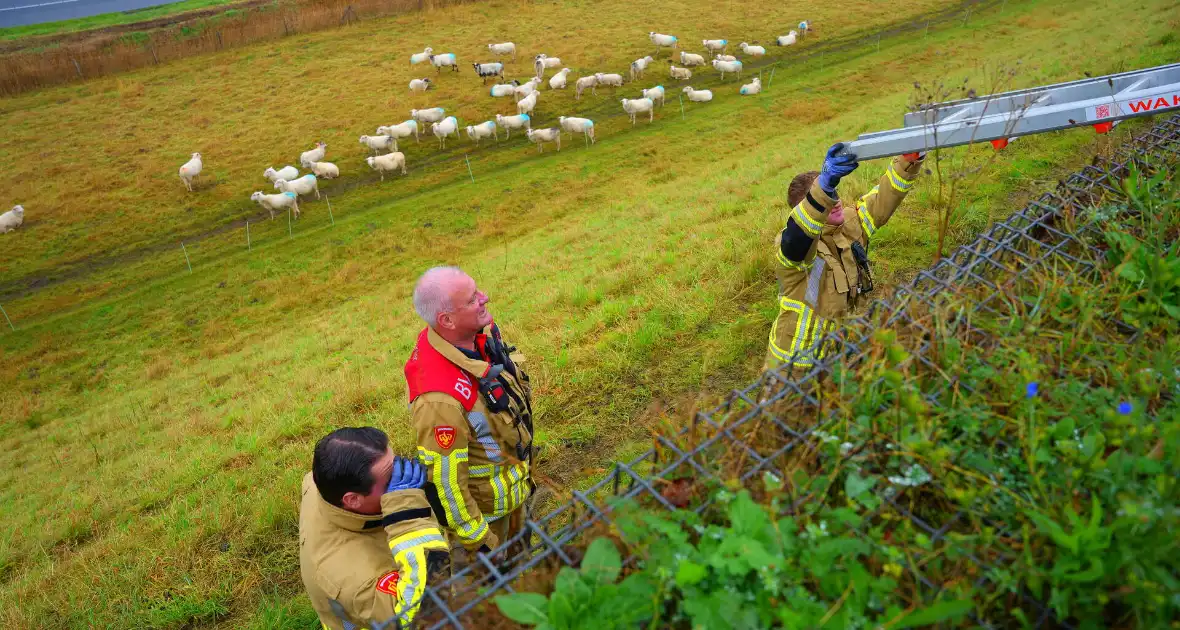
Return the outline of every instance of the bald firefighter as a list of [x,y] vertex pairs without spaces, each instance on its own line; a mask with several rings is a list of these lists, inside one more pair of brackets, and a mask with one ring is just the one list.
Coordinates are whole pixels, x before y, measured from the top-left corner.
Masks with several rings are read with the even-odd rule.
[[530,382],[522,366],[523,357],[505,343],[487,308],[488,298],[471,277],[456,267],[437,267],[424,272],[414,289],[413,300],[416,312],[426,324],[405,366],[412,425],[416,433],[420,461],[428,467],[427,495],[452,539],[452,571],[456,571],[466,565],[469,551],[491,551],[520,531],[523,523],[523,505],[534,489],[530,474],[533,435]]
[[449,558],[448,546],[422,489],[427,471],[418,461],[393,456],[386,434],[372,427],[340,428],[318,441],[314,452],[312,470],[303,480],[299,523],[301,576],[313,606],[326,630],[392,630],[409,626],[418,610],[428,581],[445,577]]
[[859,165],[855,154],[839,155],[845,146],[841,142],[829,148],[822,169],[798,174],[788,186],[788,203],[792,209],[786,224],[776,241],[780,309],[770,333],[767,368],[789,365],[792,370],[806,371],[831,348],[831,337],[824,337],[834,329],[834,320],[855,308],[859,298],[873,288],[868,259],[868,250],[873,237],[888,221],[912,187],[919,173],[923,156],[915,153],[895,158],[872,189],[856,201],[855,209],[845,208],[836,191],[841,178],[851,174]]

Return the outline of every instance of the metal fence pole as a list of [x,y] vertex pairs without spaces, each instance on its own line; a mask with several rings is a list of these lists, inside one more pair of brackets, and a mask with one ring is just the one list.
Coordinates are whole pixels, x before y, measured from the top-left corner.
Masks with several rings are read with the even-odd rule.
[[187,250],[183,242],[181,243],[184,254],[186,260],[186,264],[188,268],[188,271],[191,275],[192,271],[191,264],[187,251]]
[[10,327],[11,330],[15,331],[15,328],[12,323],[11,320],[4,309],[2,305],[0,305],[0,313],[3,313],[5,319]]

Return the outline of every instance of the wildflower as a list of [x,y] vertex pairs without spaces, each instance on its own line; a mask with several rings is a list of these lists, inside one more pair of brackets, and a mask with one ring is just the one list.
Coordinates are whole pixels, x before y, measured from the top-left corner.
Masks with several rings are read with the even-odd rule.
[[1117,410],[1120,415],[1130,415],[1133,409],[1132,403],[1125,401],[1119,403]]
[[1038,394],[1038,390],[1039,386],[1038,382],[1029,382],[1026,387],[1026,398],[1035,398]]

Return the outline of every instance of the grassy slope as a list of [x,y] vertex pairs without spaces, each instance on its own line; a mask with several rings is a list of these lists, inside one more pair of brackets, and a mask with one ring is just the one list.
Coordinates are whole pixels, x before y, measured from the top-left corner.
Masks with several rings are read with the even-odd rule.
[[67,20],[4,28],[0,29],[0,40],[8,41],[29,37],[43,37],[135,23],[180,14],[185,12],[234,3],[238,0],[182,0],[180,1],[128,12],[116,12]]
[[[438,261],[462,264],[493,294],[497,316],[533,359],[548,455],[541,471],[568,483],[641,443],[644,428],[665,404],[691,405],[694,390],[716,391],[744,380],[758,367],[772,309],[770,241],[783,209],[779,196],[786,176],[813,163],[829,140],[896,123],[912,81],[980,74],[987,65],[1026,59],[1021,86],[1171,61],[1177,46],[1154,43],[1178,25],[1175,9],[1161,1],[1120,4],[1123,19],[1098,41],[1089,30],[1111,8],[1008,4],[1007,15],[976,17],[968,27],[932,34],[928,42],[884,42],[881,53],[827,68],[828,90],[816,89],[805,68],[783,68],[762,100],[723,98],[680,123],[670,108],[653,127],[623,134],[618,120],[607,124],[599,146],[535,158],[519,144],[477,157],[477,186],[462,185],[462,162],[379,186],[366,184],[336,198],[337,224],[330,229],[323,206],[310,203],[293,241],[280,222],[255,227],[253,252],[242,251],[240,230],[191,247],[196,273],[186,276],[180,252],[154,256],[14,304],[21,334],[0,337],[5,359],[1,366],[2,517],[17,534],[0,549],[6,582],[1,625],[23,627],[53,610],[60,626],[170,624],[231,611],[236,624],[272,627],[288,612],[305,618],[294,562],[294,491],[314,439],[332,425],[370,423],[390,429],[399,448],[407,448],[400,367],[417,325],[409,314],[408,293],[417,271]],[[403,54],[384,53],[369,66],[375,38],[408,23],[394,18],[339,32],[298,36],[275,47],[185,62],[105,81],[5,100],[0,160],[16,169],[17,193],[45,198],[30,229],[6,240],[3,276],[137,239],[159,238],[249,211],[241,199],[259,179],[261,153],[292,157],[322,132],[337,163],[355,173],[361,153],[354,136],[405,113]],[[421,47],[427,31],[446,41],[479,41],[490,27],[571,59],[582,45],[635,29],[621,9],[540,6],[542,22],[583,25],[578,37],[517,31],[514,4],[470,7],[473,22],[443,23],[462,12],[429,14],[403,48]],[[1047,177],[1063,154],[1082,160],[1095,149],[1093,136],[1077,133],[1023,140],[992,166],[972,221],[1011,209],[1007,196],[1028,179]],[[930,187],[921,187],[875,251],[887,276],[900,276],[930,257],[929,217],[922,210]],[[182,198],[171,172],[199,137],[218,184]],[[468,77],[449,77],[429,102],[460,102],[462,119],[487,110]],[[733,7],[740,17],[709,23],[703,18],[669,28],[689,41],[718,29],[737,32],[766,20]],[[32,186],[34,172],[75,172],[96,190],[71,200],[64,181]],[[642,42],[607,58],[577,59],[582,67],[621,67],[638,53]],[[57,125],[81,140],[72,150],[33,141]],[[391,193],[433,182],[453,183],[402,201],[382,203]],[[200,66],[209,68],[190,83],[172,79]],[[281,67],[302,79],[279,83],[272,71]],[[87,592],[51,586],[81,581],[92,585]],[[354,85],[390,85],[379,97]],[[473,21],[486,11],[498,21],[488,28]],[[393,93],[397,109],[373,113]]]

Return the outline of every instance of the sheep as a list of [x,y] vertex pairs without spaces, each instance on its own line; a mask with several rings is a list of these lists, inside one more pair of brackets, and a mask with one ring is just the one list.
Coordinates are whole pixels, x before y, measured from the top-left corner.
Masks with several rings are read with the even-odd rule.
[[661,84],[654,87],[642,90],[642,97],[650,99],[654,102],[658,100],[662,108],[664,104],[665,98],[665,89]]
[[458,123],[457,118],[453,116],[449,116],[442,121],[438,122],[432,124],[432,133],[440,140],[440,148],[445,148],[445,138],[452,135],[458,138]]
[[742,70],[742,63],[739,61],[726,61],[718,59],[713,61],[713,67],[721,72],[721,79],[724,80],[724,77],[727,72],[741,74]]
[[562,69],[549,79],[549,85],[551,89],[563,89],[567,87],[567,79],[571,69],[567,67]]
[[561,130],[558,128],[546,128],[544,129],[530,129],[526,132],[529,140],[537,144],[539,152],[543,152],[543,143],[548,142],[556,142],[557,150],[560,151],[561,145]]
[[409,87],[410,91],[419,92],[426,92],[431,86],[431,80],[427,78],[421,79],[414,79],[409,82]]
[[466,132],[469,138],[478,144],[480,139],[492,136],[498,141],[498,133],[495,121],[490,120],[473,126],[466,126]]
[[476,74],[481,77],[485,86],[487,78],[499,76],[503,79],[503,64],[499,62],[491,63],[473,63]]
[[653,62],[653,58],[650,56],[646,56],[632,62],[630,68],[630,75],[632,81],[642,76],[647,67]]
[[382,182],[384,179],[384,173],[396,171],[400,168],[403,175],[407,174],[405,157],[403,153],[399,152],[395,152],[379,156],[373,156],[366,158],[366,163],[373,169],[379,172]]
[[726,62],[733,62],[738,61],[737,57],[732,55],[717,54],[715,56],[715,60]]
[[429,59],[436,69],[436,73],[441,73],[441,67],[450,67],[454,72],[458,72],[457,61],[456,55],[453,53],[444,53],[446,54],[434,55],[430,55]]
[[713,95],[710,90],[695,90],[690,86],[686,86],[682,91],[688,96],[688,100],[692,102],[708,102],[712,100]]
[[7,233],[13,231],[23,223],[24,213],[24,208],[20,205],[15,205],[11,210],[0,215],[0,233]]
[[580,100],[581,96],[585,89],[592,89],[592,94],[596,95],[597,77],[595,75],[578,78],[575,84],[576,92],[575,100]]
[[713,40],[703,40],[704,47],[710,52],[716,53],[717,52],[724,51],[728,44],[728,41],[724,39],[717,39]]
[[644,112],[649,113],[649,123],[653,121],[654,115],[654,100],[645,97],[638,99],[621,99],[623,110],[630,116],[633,127],[636,123],[637,114]]
[[797,34],[795,30],[791,30],[787,35],[776,37],[776,44],[779,46],[787,46],[794,45],[797,41]]
[[649,32],[649,38],[656,47],[656,56],[658,56],[659,48],[662,47],[676,47],[678,40],[676,36],[661,34],[653,32]]
[[317,141],[316,148],[302,153],[300,157],[300,165],[305,168],[308,168],[309,163],[323,161],[326,154],[326,143]]
[[383,150],[392,152],[397,150],[397,143],[396,139],[388,135],[375,135],[377,136],[362,135],[359,139],[359,143],[368,147],[374,155]]
[[493,97],[503,97],[515,95],[515,90],[518,85],[519,87],[519,81],[514,80],[510,83],[493,85],[490,90],[490,95]]
[[705,66],[705,58],[701,55],[681,51],[680,56],[681,64],[686,67]]
[[592,144],[595,142],[594,124],[592,120],[584,118],[560,116],[559,119],[560,126],[568,132],[576,134],[581,133],[588,142]]
[[200,153],[193,153],[190,160],[180,167],[179,172],[179,176],[189,193],[193,191],[192,181],[200,174],[203,165]]
[[543,79],[544,70],[548,68],[561,67],[561,60],[557,57],[550,57],[545,54],[539,54],[535,57],[534,66],[536,79]]
[[799,23],[798,28],[801,34],[805,36],[811,29],[809,21],[805,20]]
[[740,47],[744,54],[752,56],[762,56],[766,54],[766,50],[763,46],[755,45],[750,45],[745,42],[741,42]]
[[298,218],[301,213],[298,206],[297,199],[297,195],[293,192],[286,192],[279,194],[266,194],[260,191],[256,191],[251,195],[250,199],[258,203],[265,209],[269,211],[271,220],[275,219],[275,211],[286,208],[292,208],[294,217]]
[[596,86],[606,86],[619,87],[623,86],[624,82],[622,75],[613,73],[608,74],[600,73],[596,73]]
[[292,192],[298,195],[306,195],[314,192],[316,199],[319,200],[320,196],[317,179],[314,174],[307,174],[300,178],[290,181],[279,179],[274,182],[274,188],[283,192]]
[[535,91],[517,102],[518,114],[532,114],[538,100],[540,92]]
[[506,138],[510,138],[510,130],[523,128],[527,129],[531,129],[531,117],[527,114],[517,114],[519,115],[508,116],[496,115],[495,124],[500,127],[505,128],[506,132]]
[[514,43],[510,42],[504,42],[506,43],[488,44],[488,50],[494,54],[502,55],[511,54],[514,63],[516,59],[516,47]]
[[410,58],[410,64],[412,65],[427,61],[432,57],[433,50],[431,47],[427,47],[420,53],[412,54]]
[[744,85],[740,88],[739,93],[741,95],[755,95],[760,93],[762,87],[760,78],[755,77],[752,82]]
[[687,68],[678,67],[674,65],[670,65],[670,74],[671,78],[679,80],[689,80],[693,75],[692,71]]
[[276,179],[285,179],[289,181],[299,177],[299,170],[292,166],[288,165],[277,171],[272,167],[268,167],[264,172],[264,177],[273,183]]
[[534,78],[523,84],[518,85],[514,90],[514,98],[518,101],[535,91],[540,82],[539,79]]
[[430,123],[442,121],[446,116],[445,109],[440,107],[420,110],[416,109],[411,109],[411,118],[421,123]]
[[317,178],[332,179],[339,176],[339,169],[335,164],[327,162],[315,162],[310,165],[310,167],[313,173]]
[[377,135],[387,135],[393,137],[394,139],[407,138],[413,135],[419,142],[420,125],[416,120],[410,119],[396,125],[384,126],[379,127],[375,130]]

